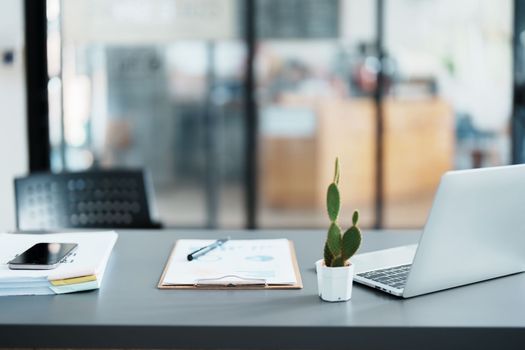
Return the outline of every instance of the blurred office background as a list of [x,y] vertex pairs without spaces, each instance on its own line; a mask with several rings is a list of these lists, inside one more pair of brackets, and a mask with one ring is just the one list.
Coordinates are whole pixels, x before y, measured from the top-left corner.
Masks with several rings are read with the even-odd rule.
[[[48,137],[50,148],[35,154],[42,159],[33,166],[58,172],[99,168],[146,167],[153,179],[159,219],[168,227],[257,228],[326,227],[325,190],[332,177],[334,157],[339,156],[342,164],[343,225],[349,223],[351,210],[358,207],[362,214],[362,226],[392,228],[423,226],[441,175],[447,170],[502,165],[521,161],[522,126],[518,108],[522,101],[516,91],[523,87],[525,5],[519,0],[322,0],[46,0],[45,5],[45,33],[47,107],[42,136],[34,136],[29,146],[35,148],[35,138]],[[43,40],[35,32],[27,40]]]

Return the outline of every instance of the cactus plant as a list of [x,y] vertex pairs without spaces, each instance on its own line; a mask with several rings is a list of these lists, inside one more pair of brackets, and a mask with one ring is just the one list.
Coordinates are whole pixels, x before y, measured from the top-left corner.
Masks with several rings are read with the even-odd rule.
[[339,161],[336,157],[335,165],[335,169],[333,181],[329,186],[327,190],[327,210],[330,221],[330,225],[328,230],[326,242],[324,248],[324,262],[327,267],[341,267],[346,265],[348,260],[353,256],[360,246],[362,238],[360,230],[358,227],[359,213],[355,210],[352,217],[352,226],[342,234],[342,231],[337,222],[341,205],[340,194],[338,186],[339,185],[340,173]]

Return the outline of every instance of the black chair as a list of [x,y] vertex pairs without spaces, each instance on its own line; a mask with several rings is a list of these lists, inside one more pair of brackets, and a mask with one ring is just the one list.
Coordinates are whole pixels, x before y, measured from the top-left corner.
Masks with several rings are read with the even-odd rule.
[[45,231],[70,228],[161,228],[160,224],[152,221],[150,208],[148,183],[142,170],[98,170],[82,172],[60,173],[39,173],[15,179],[15,186],[17,225],[19,231],[33,231],[40,230]]

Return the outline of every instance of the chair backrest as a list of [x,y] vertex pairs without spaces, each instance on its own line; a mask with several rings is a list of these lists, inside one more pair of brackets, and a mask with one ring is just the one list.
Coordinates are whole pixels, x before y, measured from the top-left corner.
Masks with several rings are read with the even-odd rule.
[[152,221],[148,199],[149,193],[146,179],[142,170],[97,170],[95,171],[56,173],[39,173],[15,179],[15,185],[17,228],[22,231],[33,230],[49,230],[69,228],[156,228],[160,226]]

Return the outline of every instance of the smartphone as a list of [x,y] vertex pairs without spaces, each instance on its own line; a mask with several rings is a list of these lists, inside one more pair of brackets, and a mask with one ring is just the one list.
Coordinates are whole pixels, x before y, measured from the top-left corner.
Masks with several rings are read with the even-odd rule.
[[10,269],[19,269],[40,270],[53,269],[57,267],[62,259],[77,248],[77,243],[39,243],[34,245],[7,263]]

